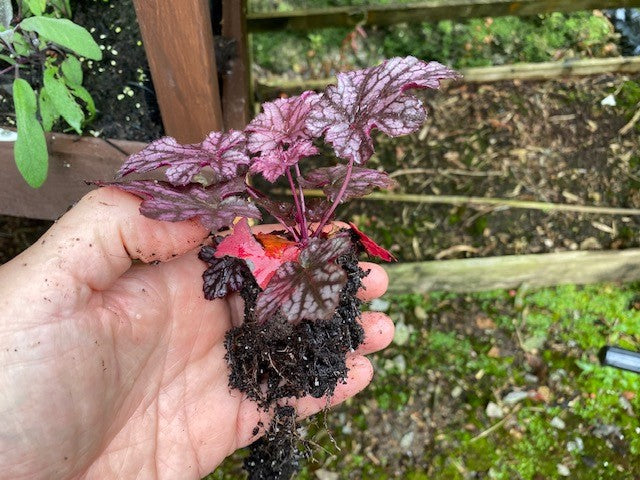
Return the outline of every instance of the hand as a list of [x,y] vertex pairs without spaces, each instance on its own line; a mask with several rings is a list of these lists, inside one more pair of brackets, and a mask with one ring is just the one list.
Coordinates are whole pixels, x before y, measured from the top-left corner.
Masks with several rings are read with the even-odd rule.
[[[242,310],[237,296],[230,300],[208,301],[203,298],[201,276],[205,266],[197,257],[197,248],[208,232],[194,221],[169,224],[148,219],[138,214],[139,199],[114,189],[102,188],[87,195],[28,250],[0,268],[0,478],[123,478],[200,478],[215,469],[227,455],[257,439],[251,433],[264,414],[239,392],[228,389],[223,338],[230,325],[241,320]],[[338,386],[330,404],[336,404],[364,388],[372,378],[372,366],[363,355],[384,348],[393,336],[393,325],[385,315],[366,312],[362,318],[367,340],[350,359],[348,381]],[[367,263],[372,272],[365,278],[366,298],[378,297],[385,291],[388,279],[380,267]],[[302,398],[297,409],[303,417],[326,407],[326,399]],[[154,266],[141,263],[171,260]]]

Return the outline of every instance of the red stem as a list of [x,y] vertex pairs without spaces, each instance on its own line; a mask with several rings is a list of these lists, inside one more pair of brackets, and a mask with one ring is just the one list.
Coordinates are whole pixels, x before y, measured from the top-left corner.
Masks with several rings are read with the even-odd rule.
[[308,227],[306,215],[306,207],[304,195],[301,181],[302,177],[298,163],[295,166],[296,177],[298,184],[300,199],[301,209],[303,224],[302,226],[305,238],[308,238]]
[[[277,219],[279,223],[283,226],[285,230],[289,232],[297,243],[301,239],[295,230],[295,229],[290,227],[285,223],[283,219],[276,215],[272,212],[269,212],[273,217]],[[247,184],[247,191],[252,198],[256,199],[260,199],[265,196],[262,192]]]
[[297,220],[299,224],[302,240],[305,244],[308,239],[308,233],[306,227],[306,220],[300,202],[296,193],[297,189],[293,180],[290,167],[286,172],[290,187],[293,195],[297,213]]
[[317,228],[311,237],[317,237],[320,233],[327,222],[336,209],[343,197],[349,183],[351,177],[353,166],[353,159],[350,159],[345,176],[345,179],[332,205],[328,211],[324,214]]

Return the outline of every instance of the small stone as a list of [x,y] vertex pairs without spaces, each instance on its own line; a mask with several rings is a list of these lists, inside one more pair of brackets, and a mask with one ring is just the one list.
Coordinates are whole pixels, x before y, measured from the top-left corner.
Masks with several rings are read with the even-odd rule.
[[453,398],[457,398],[462,394],[463,390],[458,384],[451,392],[452,399]]
[[616,106],[617,104],[615,96],[612,94],[610,94],[605,97],[600,102],[602,106]]
[[566,426],[565,422],[561,419],[559,417],[555,416],[555,418],[554,416],[550,422],[551,426],[557,429],[563,430]]
[[512,405],[517,403],[525,399],[529,398],[529,393],[525,391],[512,391],[507,394],[502,400],[506,405]]
[[386,312],[388,311],[390,306],[390,302],[386,300],[378,298],[372,300],[369,304],[369,309],[372,311],[382,312]]
[[594,237],[588,237],[580,243],[580,249],[583,250],[601,250],[602,246],[598,240]]
[[327,470],[323,469],[318,469],[315,473],[318,480],[338,480],[340,475],[336,472],[331,472]]
[[487,356],[491,358],[500,358],[500,350],[497,346],[493,346],[487,353]]
[[413,442],[415,435],[415,434],[412,430],[404,435],[400,441],[400,447],[404,450],[408,450],[411,446]]
[[580,437],[576,437],[573,441],[569,441],[567,444],[567,451],[570,453],[574,452],[579,453],[583,451],[584,449],[584,443]]
[[408,343],[410,336],[411,332],[411,328],[403,322],[398,322],[395,327],[395,332],[393,342],[397,345],[402,346]]
[[405,357],[401,354],[400,354],[395,357],[394,356],[393,362],[396,369],[401,373],[405,372],[407,366]]
[[494,418],[499,419],[504,417],[504,413],[501,407],[497,405],[497,404],[493,402],[489,402],[486,408],[486,415],[490,418]]
[[534,384],[538,382],[538,377],[532,374],[527,373],[526,375],[525,373],[524,379],[527,383],[532,384]]
[[425,309],[421,306],[419,305],[414,308],[414,313],[417,319],[423,321],[427,319],[427,313]]
[[481,314],[480,314],[475,319],[477,327],[484,330],[492,330],[496,328],[496,324],[494,323],[492,319],[485,315]]
[[570,476],[571,473],[569,469],[566,465],[562,464],[557,464],[557,471],[559,475],[566,477]]

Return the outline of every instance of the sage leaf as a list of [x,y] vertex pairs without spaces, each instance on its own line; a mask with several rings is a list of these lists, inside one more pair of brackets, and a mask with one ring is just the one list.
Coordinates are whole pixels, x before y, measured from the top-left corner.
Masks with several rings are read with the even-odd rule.
[[46,132],[51,131],[54,123],[59,119],[60,115],[57,110],[53,104],[51,99],[45,89],[41,89],[39,93],[39,109],[43,127]]
[[98,60],[102,60],[102,53],[98,45],[87,30],[67,19],[61,19],[37,16],[34,16],[23,20],[19,25],[22,30],[33,32],[37,32],[41,38],[61,46],[89,59]]
[[34,15],[42,15],[46,8],[46,0],[22,0],[23,9],[25,5]]
[[11,0],[0,0],[0,25],[7,27],[9,26],[13,17],[13,10]]
[[25,180],[32,188],[39,188],[46,180],[48,167],[48,159],[47,146],[43,128],[36,117],[37,105],[35,92],[25,79],[14,79],[13,88],[13,94],[16,117],[18,136],[14,146],[14,155],[17,167]]
[[69,55],[62,63],[61,66],[62,72],[66,81],[69,86],[81,86],[83,79],[83,74],[81,64],[79,60],[74,56]]
[[80,86],[71,87],[72,94],[85,102],[85,107],[89,115],[88,116],[85,121],[85,123],[93,120],[96,114],[96,108],[93,99],[88,91],[84,87]]
[[57,111],[78,134],[82,134],[82,123],[84,120],[84,113],[63,81],[56,77],[57,68],[47,68],[44,73],[43,78],[44,88],[53,105]]

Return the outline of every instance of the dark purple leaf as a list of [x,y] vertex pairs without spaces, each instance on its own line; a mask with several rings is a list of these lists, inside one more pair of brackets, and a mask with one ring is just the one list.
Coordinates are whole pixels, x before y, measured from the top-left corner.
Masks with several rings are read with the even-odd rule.
[[226,256],[221,258],[215,258],[215,247],[203,246],[199,253],[199,258],[210,265],[203,274],[203,289],[205,298],[209,300],[226,297],[229,293],[240,291],[244,284],[245,275],[249,274],[247,266],[242,260]]
[[[342,201],[366,195],[372,192],[376,187],[384,189],[392,188],[395,184],[394,180],[389,177],[387,173],[381,171],[359,167],[353,167],[350,179],[344,194]],[[333,167],[319,168],[312,171],[305,175],[304,187],[322,188],[327,197],[330,201],[334,201],[344,182],[347,170],[347,165],[338,165]]]
[[260,206],[278,220],[288,226],[292,226],[297,224],[295,217],[296,212],[294,204],[286,202],[279,202],[272,200],[267,197],[262,197],[254,200],[256,204]]
[[239,165],[249,165],[249,157],[246,150],[246,138],[243,132],[232,130],[224,133],[212,132],[202,143],[181,145],[173,137],[165,137],[155,141],[150,144],[140,152],[129,157],[120,169],[117,175],[121,177],[134,172],[139,173],[153,170],[167,165],[166,176],[173,185],[187,185],[204,167],[210,167],[214,172],[216,181],[232,178],[237,175]]
[[306,130],[307,115],[319,97],[316,93],[308,91],[298,96],[285,99],[280,99],[263,104],[263,112],[254,118],[245,129],[248,134],[247,148],[252,152],[261,152],[265,153],[286,145],[291,146],[299,140],[307,141],[311,138]]
[[260,156],[253,159],[250,169],[251,173],[261,173],[266,180],[273,182],[278,178],[285,173],[288,168],[298,163],[301,158],[311,156],[318,153],[317,148],[312,144],[310,140],[299,140],[286,149],[280,146],[265,152]]
[[426,115],[425,109],[417,98],[403,93],[406,89],[438,88],[442,79],[456,78],[457,74],[452,70],[436,62],[424,62],[412,57],[401,58],[397,57],[388,60],[376,67],[362,70],[337,74],[337,85],[330,85],[308,115],[307,127],[311,135],[316,136],[325,135],[325,140],[332,145],[337,155],[360,164],[368,160],[374,152],[370,131],[376,127],[391,137],[412,133],[423,123]]
[[309,222],[320,222],[325,212],[331,207],[331,203],[325,199],[319,198],[314,198],[306,200],[306,217]]
[[230,226],[236,217],[260,218],[260,214],[256,206],[245,199],[235,196],[222,197],[221,193],[226,189],[229,182],[209,187],[205,187],[195,184],[184,186],[174,186],[169,183],[149,180],[140,181],[101,183],[97,185],[105,186],[110,185],[141,197],[143,201],[140,206],[140,212],[147,217],[159,220],[176,222],[196,218],[206,227],[213,231]]
[[298,261],[285,263],[281,265],[264,290],[258,296],[256,306],[257,321],[264,322],[273,317],[278,309],[289,322],[298,323],[304,319],[315,320],[329,318],[333,313],[339,302],[339,295],[347,280],[346,272],[335,262],[339,256],[349,251],[352,245],[349,234],[340,234],[328,239],[319,238],[311,240],[306,248],[300,252]]

